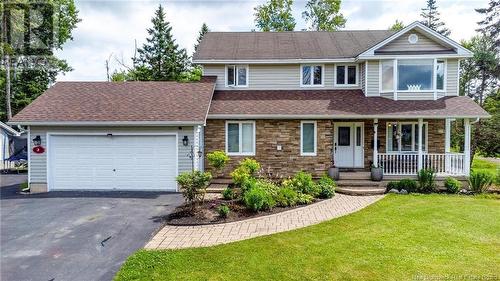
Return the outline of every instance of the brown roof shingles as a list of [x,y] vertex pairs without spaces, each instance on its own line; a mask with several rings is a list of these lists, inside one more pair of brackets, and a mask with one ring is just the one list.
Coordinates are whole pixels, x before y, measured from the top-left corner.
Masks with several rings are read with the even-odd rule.
[[177,82],[77,82],[58,82],[28,106],[10,120],[11,123],[44,122],[175,122],[204,123],[213,93],[216,77],[204,77],[201,81],[181,83]]
[[243,91],[215,91],[209,113],[209,118],[221,117],[225,115],[272,116],[302,116],[345,117],[361,118],[383,116],[406,117],[410,118],[423,117],[435,117],[439,118],[450,117],[489,117],[488,113],[468,97],[459,96],[453,97],[445,97],[437,100],[403,101],[397,101],[381,97],[365,97],[361,90],[250,90]]
[[356,30],[352,31],[337,31],[333,32],[317,31],[271,32],[210,32],[205,34],[194,55],[192,60],[252,60],[283,59],[324,59],[353,58],[392,35],[395,31],[383,30]]

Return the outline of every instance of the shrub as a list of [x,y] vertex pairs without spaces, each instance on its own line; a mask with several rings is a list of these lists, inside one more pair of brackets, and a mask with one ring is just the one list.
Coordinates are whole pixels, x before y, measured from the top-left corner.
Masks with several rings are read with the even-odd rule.
[[204,173],[200,171],[194,171],[192,172],[185,172],[180,174],[176,179],[178,183],[181,187],[182,194],[188,204],[192,204],[194,209],[196,201],[203,201],[206,189],[212,177],[210,173],[206,172]]
[[319,189],[312,179],[312,175],[308,173],[301,171],[300,170],[293,178],[286,180],[283,182],[283,186],[292,188],[293,189],[299,193],[307,194],[312,196],[314,197],[318,195],[319,193]]
[[445,179],[444,185],[448,193],[458,193],[462,187],[462,183],[456,179],[451,177],[449,177]]
[[227,218],[228,214],[229,214],[230,210],[228,206],[224,204],[221,204],[218,208],[217,210],[220,217],[225,218]]
[[233,170],[230,174],[232,178],[234,184],[240,187],[242,187],[246,181],[247,181],[250,179],[251,175],[247,168],[242,166],[240,166]]
[[258,188],[262,188],[267,194],[273,198],[275,198],[277,195],[280,189],[276,184],[268,180],[264,179],[259,179],[255,181],[255,183]]
[[386,190],[387,192],[393,189],[399,190],[399,182],[397,181],[390,181],[387,185]]
[[469,180],[470,189],[475,193],[481,193],[486,192],[489,187],[492,183],[493,177],[490,173],[482,171],[472,171],[470,175]]
[[305,204],[309,204],[313,202],[314,198],[314,197],[308,194],[306,194],[298,193],[297,199],[297,203],[302,205]]
[[280,189],[279,190],[276,197],[275,196],[275,200],[278,206],[286,207],[290,206],[294,206],[297,204],[298,196],[297,192],[289,187],[285,187]]
[[246,168],[250,175],[255,175],[255,173],[259,171],[261,167],[259,162],[258,162],[254,159],[248,158],[246,158],[240,162],[238,166]]
[[261,187],[255,187],[248,190],[244,193],[243,200],[246,207],[255,212],[257,212],[261,210],[270,209],[275,206],[275,202],[273,198]]
[[401,179],[397,184],[397,188],[400,192],[403,188],[404,189],[409,192],[416,192],[418,187],[418,185],[416,181],[412,179]]
[[231,200],[235,198],[235,194],[233,189],[228,187],[222,192],[223,199],[227,200]]
[[327,175],[325,173],[318,181],[317,185],[319,190],[318,197],[324,199],[332,198],[334,196],[336,184],[334,180]]
[[207,159],[209,163],[215,170],[219,172],[225,167],[227,163],[230,159],[225,152],[220,150],[217,150],[207,154]]
[[434,170],[430,169],[423,169],[418,172],[418,187],[417,191],[421,193],[430,193],[434,191],[436,187],[435,180],[435,174]]

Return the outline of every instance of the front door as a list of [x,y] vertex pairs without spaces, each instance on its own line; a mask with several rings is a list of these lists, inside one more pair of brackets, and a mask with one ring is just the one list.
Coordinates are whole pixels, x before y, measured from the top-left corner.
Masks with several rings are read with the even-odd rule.
[[335,123],[334,130],[334,154],[335,164],[337,167],[350,168],[363,168],[364,132],[364,126],[363,122],[341,122],[339,123]]

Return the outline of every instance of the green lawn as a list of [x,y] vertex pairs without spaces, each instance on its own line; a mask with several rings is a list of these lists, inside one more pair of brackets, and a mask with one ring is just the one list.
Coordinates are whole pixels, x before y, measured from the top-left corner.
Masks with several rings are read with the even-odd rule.
[[317,225],[293,231],[208,248],[156,251],[139,251],[130,257],[116,276],[116,280],[409,280],[418,275],[432,275],[432,278],[456,276],[500,276],[500,201],[497,196],[492,198],[434,194],[430,195],[390,195],[378,202],[356,213]]
[[472,170],[477,171],[484,171],[489,173],[493,175],[494,179],[494,183],[496,186],[500,186],[500,168],[498,164],[494,162],[484,158],[481,158],[477,156],[475,156],[473,161]]

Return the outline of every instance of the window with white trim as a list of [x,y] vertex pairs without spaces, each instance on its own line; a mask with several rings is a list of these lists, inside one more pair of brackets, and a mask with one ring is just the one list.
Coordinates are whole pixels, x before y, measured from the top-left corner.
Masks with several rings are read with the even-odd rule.
[[226,68],[226,86],[237,87],[244,87],[248,86],[248,66],[244,65],[227,65]]
[[323,84],[323,73],[324,69],[323,65],[301,65],[301,86],[322,86]]
[[235,121],[228,121],[226,124],[226,153],[229,155],[255,155],[255,122],[251,121],[243,121],[239,122]]
[[314,121],[302,121],[301,124],[301,131],[300,129],[301,135],[301,155],[304,156],[316,156],[317,148],[317,123]]
[[[387,127],[386,135],[387,135],[386,141],[387,152],[418,152],[418,122],[388,122]],[[428,124],[425,122],[422,126],[422,133],[423,131],[422,140],[422,151],[427,151]]]
[[335,85],[342,86],[356,86],[358,83],[358,72],[357,65],[335,65]]
[[[397,79],[396,84],[397,91],[404,92],[435,91],[445,91],[446,71],[446,64],[445,60],[425,59],[398,59],[396,60],[380,60],[380,86],[381,92],[390,92],[394,91],[394,79]],[[394,67],[396,68],[394,72]]]

